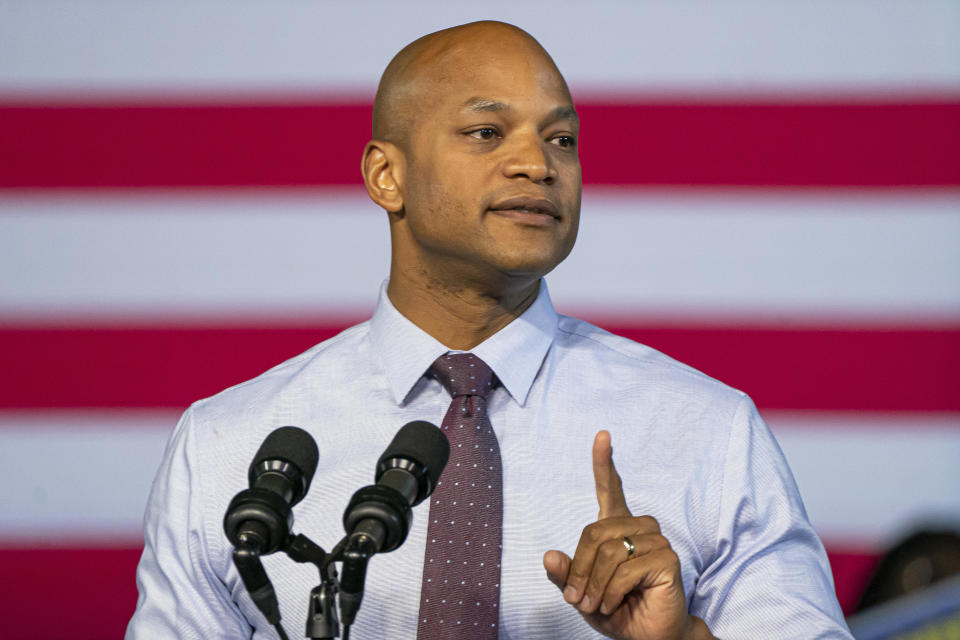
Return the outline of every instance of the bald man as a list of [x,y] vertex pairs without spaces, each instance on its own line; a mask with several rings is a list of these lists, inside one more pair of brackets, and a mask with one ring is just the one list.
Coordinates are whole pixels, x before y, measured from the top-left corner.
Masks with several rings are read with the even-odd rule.
[[[373,465],[400,425],[416,419],[493,433],[489,512],[450,482],[417,510],[406,544],[392,553],[374,556],[367,575],[364,604],[353,626],[354,638],[613,638],[652,640],[708,638],[848,638],[821,543],[812,531],[782,454],[747,397],[655,351],[554,311],[543,278],[569,254],[576,238],[580,209],[579,122],[566,83],[547,53],[529,34],[511,25],[482,21],[430,34],[403,48],[385,70],[374,105],[373,138],[363,150],[362,170],[369,197],[388,213],[392,251],[390,271],[372,319],[245,383],[195,404],[185,413],[169,444],[150,497],[145,520],[146,545],[138,572],[140,596],[128,638],[276,637],[273,628],[256,609],[237,573],[220,523],[231,496],[246,484],[246,466],[265,436],[281,424],[298,424],[316,438],[321,456],[311,493],[296,509],[297,529],[329,549],[343,534],[340,517],[353,490],[371,482]],[[316,571],[277,554],[265,558],[287,628],[301,630]],[[489,392],[458,396],[440,368],[450,358],[492,373]],[[450,467],[486,467],[491,458],[458,444],[442,479],[460,477]],[[440,523],[442,500],[475,508],[463,517]],[[499,549],[494,561],[474,562],[479,542]],[[436,589],[439,580],[461,584]]]

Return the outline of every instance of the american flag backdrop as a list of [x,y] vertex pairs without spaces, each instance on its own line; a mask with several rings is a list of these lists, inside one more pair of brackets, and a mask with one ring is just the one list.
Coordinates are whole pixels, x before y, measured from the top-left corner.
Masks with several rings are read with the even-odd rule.
[[391,5],[369,2],[118,2],[0,2],[0,575],[0,636],[7,638],[118,638],[133,610],[142,510],[167,437],[187,404],[248,378],[367,317],[388,264],[387,221],[361,188],[359,163],[378,75],[396,50],[426,32],[481,18],[503,19],[525,28],[542,42],[567,77],[581,116],[584,196],[580,237],[571,257],[548,278],[556,308],[650,345],[751,394],[778,438],[797,477],[811,519],[828,548],[841,604],[849,611],[882,548],[919,525],[960,521],[960,4],[955,1],[489,2],[478,8],[435,0]]

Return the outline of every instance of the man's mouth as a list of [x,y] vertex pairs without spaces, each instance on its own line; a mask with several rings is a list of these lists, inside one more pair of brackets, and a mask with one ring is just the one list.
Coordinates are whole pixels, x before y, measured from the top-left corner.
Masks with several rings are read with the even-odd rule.
[[543,217],[558,220],[560,217],[558,207],[551,201],[545,199],[522,196],[518,196],[499,201],[489,208],[489,210],[518,216]]

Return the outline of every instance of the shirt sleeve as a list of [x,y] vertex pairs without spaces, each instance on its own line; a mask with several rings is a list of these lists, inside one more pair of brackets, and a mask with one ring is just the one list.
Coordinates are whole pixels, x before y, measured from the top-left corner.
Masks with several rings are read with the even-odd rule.
[[717,638],[765,637],[788,638],[851,638],[836,598],[831,573],[823,546],[809,522],[796,485],[782,452],[749,398],[744,397],[734,417],[725,458],[715,554],[699,578],[691,603],[691,613],[704,619]]
[[211,567],[203,518],[203,503],[192,411],[188,409],[174,431],[151,489],[144,519],[145,547],[137,570],[138,604],[126,632],[126,640],[251,638],[252,629],[230,596],[223,582]]

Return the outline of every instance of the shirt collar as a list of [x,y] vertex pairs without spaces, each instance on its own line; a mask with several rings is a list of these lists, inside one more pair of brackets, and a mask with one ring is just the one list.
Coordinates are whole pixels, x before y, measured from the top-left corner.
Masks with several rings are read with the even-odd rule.
[[[531,386],[556,333],[558,318],[549,296],[545,281],[541,279],[538,297],[524,313],[471,351],[489,365],[504,387],[518,404],[524,405]],[[414,386],[438,357],[451,350],[415,325],[399,312],[388,298],[386,280],[381,286],[377,307],[370,322],[370,334],[374,347],[379,354],[390,386],[397,404],[402,405]]]

